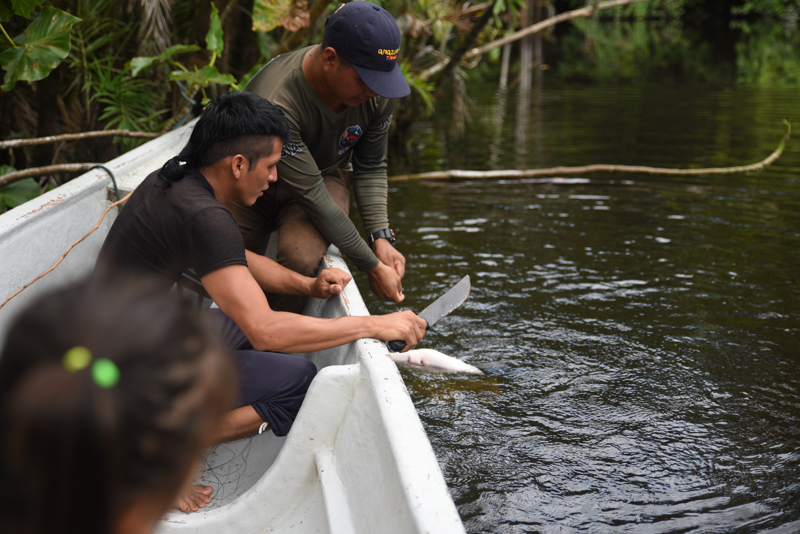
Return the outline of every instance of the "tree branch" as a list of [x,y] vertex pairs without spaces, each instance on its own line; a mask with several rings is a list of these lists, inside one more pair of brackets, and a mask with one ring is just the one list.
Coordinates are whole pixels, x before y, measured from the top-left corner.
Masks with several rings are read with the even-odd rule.
[[0,187],[28,177],[59,173],[87,171],[93,167],[100,164],[94,163],[79,163],[77,164],[58,164],[39,167],[35,167],[13,172],[0,176]]
[[495,4],[497,0],[493,0],[489,6],[486,6],[479,20],[474,24],[469,33],[464,40],[454,52],[440,70],[440,74],[437,82],[437,86],[441,84],[442,80],[445,80],[456,65],[460,62],[488,22],[492,15]]
[[762,161],[751,165],[719,168],[683,169],[657,168],[653,167],[601,164],[573,167],[557,167],[542,169],[514,170],[484,171],[453,170],[394,176],[389,178],[390,181],[426,180],[524,178],[543,177],[550,177],[560,175],[571,176],[602,172],[613,173],[630,173],[686,176],[690,175],[731,174],[758,172],[762,171],[780,157],[791,134],[791,125],[785,118],[783,121],[786,127],[786,133],[775,151]]
[[[542,31],[557,24],[571,19],[590,16],[593,12],[624,5],[641,2],[645,0],[611,0],[606,2],[602,2],[594,6],[590,5],[582,8],[560,14],[546,19],[498,40],[493,41],[482,46],[468,51],[459,59],[470,59],[484,54],[496,48]],[[452,59],[448,58],[420,73],[420,80],[426,80],[444,69]]]
[[36,138],[29,138],[0,141],[0,149],[13,148],[21,146],[41,145],[66,141],[112,136],[128,137],[154,138],[161,135],[160,133],[142,132],[119,129],[113,129],[111,130],[93,131],[74,134],[66,134]]

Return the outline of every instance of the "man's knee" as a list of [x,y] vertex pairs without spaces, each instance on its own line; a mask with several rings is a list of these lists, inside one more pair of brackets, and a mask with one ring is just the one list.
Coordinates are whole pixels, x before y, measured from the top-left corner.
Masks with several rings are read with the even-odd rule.
[[303,361],[299,362],[297,374],[298,393],[302,393],[303,395],[307,392],[310,385],[317,373],[316,365],[311,361],[304,358],[299,358]]
[[314,226],[309,224],[307,225],[302,224],[288,225],[281,228],[279,236],[277,259],[282,266],[309,277],[314,277],[329,244]]

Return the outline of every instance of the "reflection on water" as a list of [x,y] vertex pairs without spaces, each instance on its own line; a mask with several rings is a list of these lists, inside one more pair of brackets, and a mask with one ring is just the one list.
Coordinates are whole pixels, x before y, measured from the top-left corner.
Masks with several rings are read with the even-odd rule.
[[[418,311],[467,273],[474,288],[468,302],[435,327],[421,344],[460,358],[484,370],[485,376],[451,376],[402,370],[468,532],[800,532],[800,141],[793,140],[782,159],[762,175],[673,178],[626,175],[628,185],[587,184],[549,185],[531,180],[392,184],[390,214],[400,248],[408,257],[404,305]],[[667,166],[717,166],[756,162],[771,152],[781,137],[783,116],[800,125],[797,90],[635,86],[546,87],[530,95],[530,123],[520,133],[520,108],[511,92],[502,127],[492,113],[495,87],[469,92],[487,113],[477,112],[458,153],[463,169],[518,168],[607,162]],[[418,170],[437,168],[432,155],[448,150],[420,128]],[[363,291],[373,313],[397,310]]]

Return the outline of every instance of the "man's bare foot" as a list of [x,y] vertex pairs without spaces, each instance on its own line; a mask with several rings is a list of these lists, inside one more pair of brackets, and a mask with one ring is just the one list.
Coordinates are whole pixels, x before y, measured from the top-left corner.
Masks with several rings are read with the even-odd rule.
[[196,485],[192,485],[187,487],[185,491],[177,498],[173,505],[182,511],[187,513],[196,511],[201,508],[205,507],[210,501],[213,490],[212,486]]

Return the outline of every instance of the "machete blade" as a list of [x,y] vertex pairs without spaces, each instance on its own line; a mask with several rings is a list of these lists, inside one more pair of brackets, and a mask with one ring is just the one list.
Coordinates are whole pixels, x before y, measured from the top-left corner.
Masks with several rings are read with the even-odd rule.
[[437,322],[442,318],[446,316],[463,303],[469,295],[471,287],[469,274],[467,275],[453,287],[418,314],[420,318],[424,319],[429,327],[433,326]]

